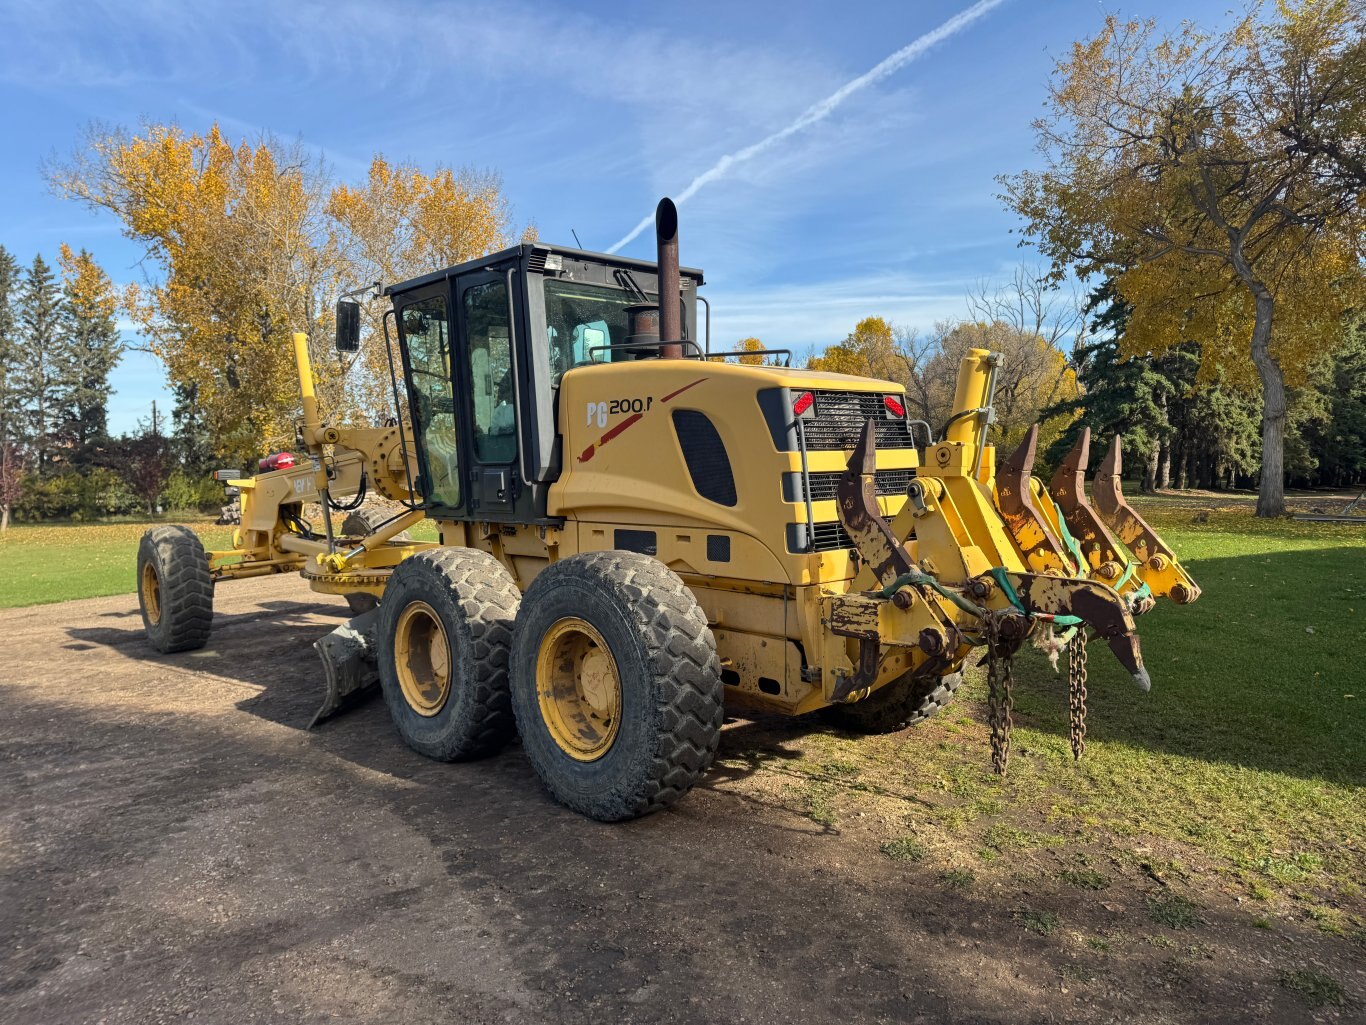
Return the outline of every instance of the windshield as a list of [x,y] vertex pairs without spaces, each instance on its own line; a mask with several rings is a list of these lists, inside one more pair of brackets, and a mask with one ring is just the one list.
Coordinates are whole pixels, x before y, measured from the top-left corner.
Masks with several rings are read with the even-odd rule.
[[[554,279],[545,282],[545,307],[553,383],[557,383],[563,372],[578,364],[592,361],[609,362],[614,354],[609,351],[592,352],[595,346],[623,344],[628,336],[627,308],[643,301],[621,290]],[[619,360],[625,354],[617,354]]]

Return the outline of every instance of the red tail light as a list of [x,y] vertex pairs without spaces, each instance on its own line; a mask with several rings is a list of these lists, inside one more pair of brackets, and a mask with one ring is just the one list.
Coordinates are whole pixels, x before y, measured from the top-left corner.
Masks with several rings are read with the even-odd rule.
[[793,409],[794,414],[799,417],[812,407],[814,400],[813,392],[803,392],[794,402]]
[[258,461],[258,468],[260,472],[269,472],[293,467],[296,461],[294,455],[288,452],[279,452]]
[[888,395],[883,398],[884,405],[894,416],[901,417],[905,417],[905,407],[896,397]]

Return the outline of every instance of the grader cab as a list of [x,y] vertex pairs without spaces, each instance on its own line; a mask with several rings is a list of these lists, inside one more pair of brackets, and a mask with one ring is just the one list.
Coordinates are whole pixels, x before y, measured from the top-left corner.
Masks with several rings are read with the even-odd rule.
[[[666,198],[657,211],[657,263],[532,243],[386,288],[385,344],[399,352],[392,426],[353,427],[321,421],[304,336],[294,341],[302,391],[301,461],[239,480],[242,519],[230,550],[205,552],[191,531],[165,526],[148,531],[139,550],[139,595],[149,642],[161,652],[200,648],[208,639],[216,581],[298,571],[316,591],[346,596],[357,616],[320,641],[326,693],[316,721],[377,680],[399,733],[415,750],[445,761],[488,755],[519,735],[528,759],[555,798],[594,819],[624,820],[678,800],[711,764],[727,704],[797,715],[822,711],[852,731],[889,732],[932,715],[952,697],[967,661],[988,664],[994,765],[1004,773],[1009,751],[1011,657],[1026,640],[1068,655],[1074,754],[1084,747],[1086,640],[1100,638],[1143,690],[1150,686],[1133,621],[1160,597],[1187,604],[1200,594],[1173,554],[1122,498],[1118,438],[1086,497],[1087,435],[1046,488],[1032,474],[1036,433],[999,466],[987,438],[998,355],[974,349],[962,361],[952,417],[939,433],[909,415],[903,387],[886,381],[726,361],[697,329],[702,272],[678,267],[676,210]],[[358,345],[356,309],[344,301],[338,308],[338,346]],[[423,519],[434,522],[439,541],[412,540],[406,532]],[[385,515],[362,503],[372,493],[394,503]]]

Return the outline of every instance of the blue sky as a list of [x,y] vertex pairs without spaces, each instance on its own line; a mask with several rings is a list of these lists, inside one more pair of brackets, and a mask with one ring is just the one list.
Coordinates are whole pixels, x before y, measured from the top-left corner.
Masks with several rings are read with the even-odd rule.
[[[234,137],[267,132],[317,148],[342,178],[361,178],[372,155],[499,171],[518,224],[534,220],[543,239],[604,250],[618,241],[666,194],[677,195],[722,158],[776,133],[899,50],[972,6],[970,2],[701,2],[674,4],[467,2],[347,2],[0,0],[0,139],[0,241],[25,264],[39,251],[54,263],[60,242],[90,249],[118,283],[142,278],[141,253],[111,217],[50,196],[38,170],[43,159],[68,155],[91,120],[134,127],[144,117],[202,130],[215,119]],[[1032,254],[1017,248],[1014,219],[999,203],[993,176],[1030,166],[1035,160],[1030,120],[1041,112],[1049,69],[1073,41],[1094,32],[1107,12],[1222,24],[1230,4],[1193,1],[1118,5],[1102,0],[1005,0],[954,34],[838,103],[827,115],[711,179],[680,207],[682,260],[706,270],[715,343],[751,335],[800,350],[841,339],[862,316],[877,314],[914,327],[963,314],[966,289],[1009,273]],[[161,368],[152,356],[130,351],[114,374],[111,427],[128,431],[157,398],[169,404]],[[649,232],[622,249],[627,255],[652,256]]]

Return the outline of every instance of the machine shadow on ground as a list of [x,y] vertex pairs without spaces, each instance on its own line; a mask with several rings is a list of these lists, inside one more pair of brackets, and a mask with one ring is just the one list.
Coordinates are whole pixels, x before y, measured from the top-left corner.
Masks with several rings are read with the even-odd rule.
[[[60,717],[46,700],[6,690],[0,748],[22,761],[6,760],[7,789],[27,812],[2,876],[9,912],[0,923],[0,1005],[8,1022],[77,1020],[102,1006],[111,985],[154,1007],[175,997],[208,1010],[266,1010],[266,991],[310,992],[288,973],[322,957],[332,982],[295,1008],[302,1020],[318,1016],[333,985],[395,987],[424,1011],[460,1010],[469,994],[445,958],[427,958],[389,971],[392,923],[451,919],[497,923],[497,943],[516,967],[500,986],[522,985],[541,1006],[536,1020],[674,1021],[680,1010],[714,1019],[979,1022],[1055,1019],[1106,1021],[1141,1013],[1176,1022],[1242,1022],[1252,1001],[1271,1021],[1305,1020],[1291,993],[1276,988],[1273,965],[1298,963],[1307,953],[1255,932],[1231,909],[1206,910],[1174,948],[1141,944],[1131,912],[1106,910],[1142,901],[1141,893],[1095,895],[1034,883],[1028,897],[946,889],[929,866],[889,864],[855,838],[795,827],[794,816],[709,788],[698,788],[677,810],[619,827],[590,822],[549,802],[515,752],[468,766],[432,764],[402,747],[374,705],[307,745],[256,728],[121,709],[117,715],[63,699]],[[177,895],[239,909],[223,920],[165,914],[135,898],[152,882],[143,869],[169,861],[178,866]],[[74,937],[85,936],[81,957],[109,966],[96,974],[59,971],[76,957]],[[197,873],[233,850],[251,850],[231,872]],[[338,772],[321,751],[376,769],[380,774]],[[1025,903],[1040,920],[1068,923],[1041,933],[1019,923]],[[284,895],[306,886],[311,914],[298,915]],[[1108,936],[1105,950],[1077,944],[1076,933]],[[129,760],[115,773],[99,768],[112,751]],[[83,796],[80,816],[69,811],[73,786]],[[136,938],[151,931],[157,943],[145,949]],[[234,817],[245,801],[255,812],[245,820]]]

